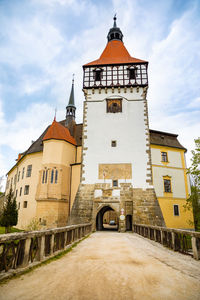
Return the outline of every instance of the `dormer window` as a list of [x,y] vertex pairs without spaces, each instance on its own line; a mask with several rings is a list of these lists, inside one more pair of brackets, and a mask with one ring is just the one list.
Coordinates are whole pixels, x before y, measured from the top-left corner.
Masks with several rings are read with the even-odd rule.
[[102,78],[101,74],[102,76],[102,69],[98,68],[94,70],[94,80],[97,81],[101,81],[101,76]]
[[129,67],[128,70],[129,75],[129,79],[136,79],[136,73],[137,69],[136,68],[132,66],[133,67]]

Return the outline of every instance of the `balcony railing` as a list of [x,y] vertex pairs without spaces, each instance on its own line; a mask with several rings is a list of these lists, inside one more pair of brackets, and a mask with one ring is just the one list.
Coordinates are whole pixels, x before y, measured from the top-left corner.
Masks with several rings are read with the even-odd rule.
[[75,242],[79,240],[90,233],[92,229],[92,225],[90,224],[84,224],[68,226],[64,227],[45,230],[19,233],[5,234],[0,235],[0,279],[4,278],[13,273],[18,273],[17,270],[19,271],[32,265],[36,265],[45,260],[49,258],[58,254],[66,249]]
[[174,229],[162,227],[155,226],[151,226],[140,224],[133,224],[133,228],[134,232],[146,238],[148,238],[157,242],[175,251],[177,251],[181,253],[190,255],[195,259],[199,260],[200,258],[200,232],[191,231],[187,230]]

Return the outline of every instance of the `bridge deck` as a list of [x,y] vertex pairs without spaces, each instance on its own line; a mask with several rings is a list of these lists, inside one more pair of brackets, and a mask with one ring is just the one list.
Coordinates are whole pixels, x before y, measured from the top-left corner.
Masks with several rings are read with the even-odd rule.
[[33,299],[76,299],[87,300],[104,299],[108,300],[119,299],[127,300],[132,299],[136,300],[179,299],[200,299],[200,261],[196,261],[189,257],[169,250],[156,243],[132,233],[104,232],[96,232],[82,242],[68,254],[62,258],[22,276],[12,280],[0,286],[0,299],[18,299],[22,300]]

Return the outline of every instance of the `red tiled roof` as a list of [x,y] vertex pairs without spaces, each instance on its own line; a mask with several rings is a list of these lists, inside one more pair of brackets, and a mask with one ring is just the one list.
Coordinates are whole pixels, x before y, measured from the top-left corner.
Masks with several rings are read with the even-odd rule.
[[76,145],[76,141],[75,140],[71,135],[68,129],[59,123],[54,120],[52,124],[48,129],[44,137],[43,136],[43,141],[51,139],[63,140],[68,142],[74,145]]
[[141,60],[130,56],[129,52],[127,50],[122,41],[117,40],[113,40],[109,42],[108,42],[104,50],[99,59],[96,60],[84,65],[85,66],[98,65],[113,64],[132,63],[145,63],[148,61]]

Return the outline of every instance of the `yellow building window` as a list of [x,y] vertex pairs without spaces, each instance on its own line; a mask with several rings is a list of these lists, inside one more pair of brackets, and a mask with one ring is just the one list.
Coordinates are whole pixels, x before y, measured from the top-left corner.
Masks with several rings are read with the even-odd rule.
[[54,170],[52,168],[51,175],[51,183],[53,183],[54,177]]
[[45,181],[45,171],[43,171],[42,179],[42,183],[46,182]]
[[179,205],[173,205],[174,211],[174,216],[179,216],[180,215],[179,210]]
[[169,177],[165,177],[164,180],[164,192],[167,193],[172,193],[171,183],[171,179]]
[[55,173],[55,183],[59,182],[58,181],[58,170],[56,170]]
[[48,170],[46,170],[45,173],[45,183],[47,183],[48,177]]
[[168,157],[167,152],[161,152],[161,161],[164,162],[168,162]]

